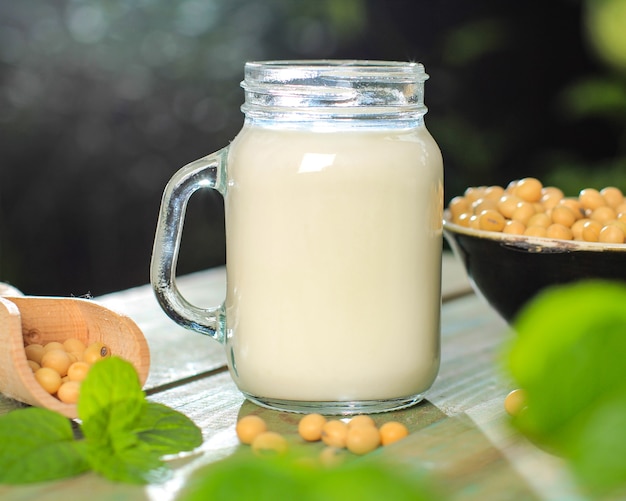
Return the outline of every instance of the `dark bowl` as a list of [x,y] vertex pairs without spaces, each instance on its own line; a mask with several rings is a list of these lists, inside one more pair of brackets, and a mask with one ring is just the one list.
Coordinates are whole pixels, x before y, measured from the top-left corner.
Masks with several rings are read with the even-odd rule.
[[626,244],[613,244],[560,240],[547,238],[511,235],[502,233],[470,229],[449,222],[447,213],[444,222],[444,234],[454,252],[464,265],[474,288],[509,324],[523,306],[539,292],[547,287],[587,279],[605,279],[626,281]]

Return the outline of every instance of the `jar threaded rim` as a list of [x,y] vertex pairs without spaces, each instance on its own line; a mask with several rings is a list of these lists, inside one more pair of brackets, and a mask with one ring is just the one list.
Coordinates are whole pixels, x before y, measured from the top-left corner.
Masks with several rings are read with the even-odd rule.
[[424,104],[424,83],[428,78],[422,63],[410,62],[359,60],[289,60],[285,61],[254,61],[245,63],[245,79],[241,84],[245,92],[245,102],[241,108],[247,118],[274,118],[285,119],[301,117],[322,117],[331,115],[335,118],[421,118],[428,111]]

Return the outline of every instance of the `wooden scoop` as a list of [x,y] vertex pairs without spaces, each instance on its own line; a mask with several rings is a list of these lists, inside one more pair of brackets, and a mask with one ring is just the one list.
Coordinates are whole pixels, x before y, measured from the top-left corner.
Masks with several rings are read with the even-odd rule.
[[25,344],[37,343],[42,344],[52,341],[62,342],[69,338],[81,339],[86,345],[96,342],[101,342],[110,348],[111,353],[132,363],[136,369],[142,387],[148,376],[150,361],[149,349],[143,333],[129,317],[114,312],[91,300],[76,298],[43,297],[31,296],[0,296],[0,392],[9,397],[34,406],[44,407],[60,413],[69,418],[77,418],[77,405],[64,403],[46,392],[35,379],[32,371],[28,365],[24,348]]

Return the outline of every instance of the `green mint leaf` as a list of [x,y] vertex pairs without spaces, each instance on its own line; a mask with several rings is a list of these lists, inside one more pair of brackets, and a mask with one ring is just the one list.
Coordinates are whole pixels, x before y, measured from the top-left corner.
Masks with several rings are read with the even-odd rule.
[[162,481],[169,469],[161,460],[161,456],[195,448],[202,443],[201,431],[186,416],[163,405],[147,402],[134,367],[128,362],[116,357],[112,357],[97,362],[90,370],[82,384],[78,405],[78,413],[83,422],[82,431],[85,438],[87,459],[92,469],[109,480],[138,484]]
[[[132,439],[124,440],[118,435],[115,440],[111,440],[109,444],[95,442],[87,444],[87,453],[90,465],[95,472],[112,481],[139,484],[162,482],[168,478],[171,472],[169,468],[160,459],[160,454],[152,450],[142,442]],[[121,446],[124,442],[126,447]]]
[[82,383],[78,406],[78,415],[83,420],[82,431],[87,440],[108,440],[118,430],[129,430],[133,428],[143,409],[145,398],[136,371],[132,364],[117,357],[110,357],[95,363]]
[[202,433],[192,420],[183,414],[159,403],[147,402],[135,428],[139,439],[149,445],[150,449],[163,455],[192,450],[202,444]]
[[147,402],[133,365],[115,356],[98,362],[92,367],[82,384],[77,412],[83,421],[82,430],[86,442],[87,458],[92,469],[109,480],[138,484],[163,480],[169,469],[161,460],[161,456],[195,448],[202,443],[201,431],[186,416],[163,405]]
[[516,336],[507,354],[507,365],[513,380],[527,392],[527,406],[514,421],[515,425],[533,441],[566,459],[581,482],[594,490],[607,491],[626,487],[626,429],[623,425],[626,421],[626,380],[624,366],[626,354],[626,288],[624,284],[605,281],[586,281],[575,284],[555,287],[539,295],[524,308],[514,323]]
[[54,480],[73,476],[89,470],[89,465],[85,458],[84,444],[75,440],[70,422],[67,418],[50,410],[32,407],[13,411],[0,417],[0,483],[19,484]]

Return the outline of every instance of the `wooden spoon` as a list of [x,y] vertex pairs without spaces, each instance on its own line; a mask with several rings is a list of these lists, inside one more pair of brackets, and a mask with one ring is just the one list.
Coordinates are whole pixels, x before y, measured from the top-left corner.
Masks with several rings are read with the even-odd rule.
[[76,298],[69,298],[26,296],[0,296],[0,391],[7,396],[31,405],[48,408],[70,418],[77,418],[77,405],[64,403],[46,392],[36,380],[27,362],[24,345],[34,343],[45,344],[51,341],[62,342],[70,337],[82,340],[86,345],[96,342],[101,342],[109,347],[112,354],[120,357],[132,363],[136,369],[142,387],[148,376],[150,361],[149,348],[141,330],[129,317],[116,313],[92,300]]

